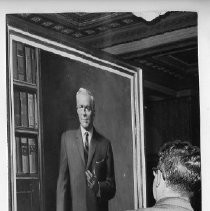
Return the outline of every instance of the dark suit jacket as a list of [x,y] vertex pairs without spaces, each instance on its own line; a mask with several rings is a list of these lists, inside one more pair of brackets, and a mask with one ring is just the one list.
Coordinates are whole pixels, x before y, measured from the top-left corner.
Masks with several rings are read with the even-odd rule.
[[[114,197],[116,189],[115,185],[114,166],[112,148],[110,142],[105,138],[101,135],[94,129],[90,147],[89,148],[89,152],[87,165],[85,165],[84,154],[84,150],[81,131],[79,128],[78,130],[74,130],[68,131],[62,134],[61,142],[60,159],[60,164],[59,175],[57,183],[57,211],[108,211],[108,200]],[[88,168],[92,173],[95,168],[96,175],[100,184],[100,191],[101,197],[97,197],[95,192],[87,186],[87,184],[85,172]]]
[[156,203],[153,207],[147,208],[142,208],[135,211],[193,211],[193,207],[192,209],[190,202],[184,199],[176,197],[167,197],[169,198],[164,198],[156,202]]

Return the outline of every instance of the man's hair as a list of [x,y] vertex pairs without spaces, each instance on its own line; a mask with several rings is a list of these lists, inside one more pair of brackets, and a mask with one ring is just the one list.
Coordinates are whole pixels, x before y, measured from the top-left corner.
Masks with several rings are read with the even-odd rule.
[[174,191],[179,192],[180,195],[185,196],[191,197],[196,189],[200,187],[200,170],[201,166],[200,159],[200,151],[198,147],[194,146],[187,142],[176,141],[167,143],[160,149],[159,154],[159,160],[158,167],[162,172],[166,182],[166,185]]
[[81,88],[77,91],[76,96],[76,101],[79,95],[86,95],[90,96],[91,100],[91,102],[92,110],[95,111],[95,100],[93,95],[90,90],[83,88]]

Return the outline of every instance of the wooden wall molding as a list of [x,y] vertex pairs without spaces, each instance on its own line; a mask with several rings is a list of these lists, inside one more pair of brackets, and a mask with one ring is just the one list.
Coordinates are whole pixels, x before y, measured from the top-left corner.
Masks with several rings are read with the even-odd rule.
[[174,42],[177,42],[181,40],[189,39],[195,37],[197,37],[197,27],[195,26],[187,28],[185,28],[170,32],[166,32],[166,33],[154,36],[140,40],[135,41],[121,44],[110,47],[104,48],[103,51],[107,52],[114,55],[118,55],[146,49],[163,45]]

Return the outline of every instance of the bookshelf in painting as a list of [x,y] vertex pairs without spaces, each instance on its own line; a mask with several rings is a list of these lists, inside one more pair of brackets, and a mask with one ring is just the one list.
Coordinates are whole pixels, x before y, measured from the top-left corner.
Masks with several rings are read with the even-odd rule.
[[13,127],[14,129],[13,151],[15,155],[13,161],[13,168],[15,180],[14,185],[15,195],[14,206],[14,210],[21,211],[23,210],[40,211],[42,183],[41,178],[41,145],[40,126],[39,121],[40,117],[39,110],[39,61],[39,50],[36,48],[17,41],[12,40],[12,87],[13,97],[12,101],[13,107]]

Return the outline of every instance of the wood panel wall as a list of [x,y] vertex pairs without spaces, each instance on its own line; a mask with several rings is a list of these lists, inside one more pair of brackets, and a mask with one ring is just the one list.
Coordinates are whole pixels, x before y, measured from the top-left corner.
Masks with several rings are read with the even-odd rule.
[[151,206],[155,203],[152,195],[152,188],[153,178],[152,167],[157,165],[157,154],[160,146],[166,142],[177,140],[186,141],[190,141],[193,145],[200,146],[200,126],[199,103],[199,96],[189,96],[187,97],[177,98],[159,101],[155,101],[147,102],[147,105],[145,105],[145,139],[146,153],[147,175],[147,193],[148,205]]

